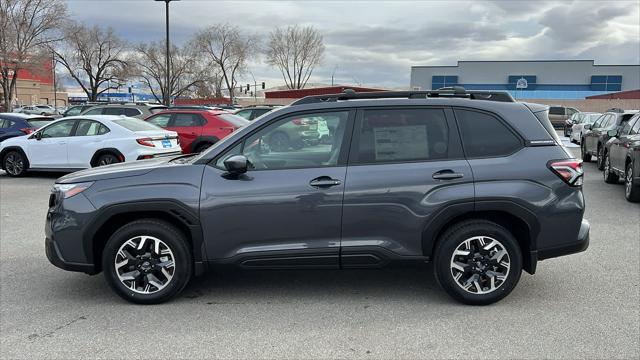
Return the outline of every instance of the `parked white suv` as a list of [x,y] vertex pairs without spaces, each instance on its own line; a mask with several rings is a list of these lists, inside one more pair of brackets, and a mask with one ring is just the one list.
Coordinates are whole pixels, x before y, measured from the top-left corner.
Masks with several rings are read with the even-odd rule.
[[78,116],[64,118],[53,122],[31,134],[8,139],[0,143],[0,166],[11,176],[21,176],[28,170],[48,170],[71,171],[121,162],[127,162],[164,155],[181,154],[177,132],[168,131],[138,119],[119,116]]

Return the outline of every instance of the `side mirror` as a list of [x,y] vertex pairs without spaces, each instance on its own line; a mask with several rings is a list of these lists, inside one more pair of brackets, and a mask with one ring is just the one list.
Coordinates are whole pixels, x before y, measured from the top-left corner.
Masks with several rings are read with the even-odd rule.
[[235,155],[230,157],[224,161],[224,165],[227,171],[231,174],[243,174],[247,172],[249,160],[243,155]]
[[34,138],[39,141],[40,140],[42,139],[42,134],[41,132],[37,132],[33,135],[33,139]]
[[617,129],[612,129],[614,130],[609,130],[607,131],[607,135],[610,137],[617,137],[619,132],[619,130]]
[[585,124],[583,128],[586,130],[590,130],[591,128],[591,124]]

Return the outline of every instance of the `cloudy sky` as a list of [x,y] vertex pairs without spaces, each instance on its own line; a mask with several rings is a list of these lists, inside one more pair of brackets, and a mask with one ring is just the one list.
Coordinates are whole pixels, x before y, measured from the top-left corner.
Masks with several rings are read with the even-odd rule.
[[[593,59],[598,64],[640,64],[640,1],[489,1],[233,1],[181,0],[171,3],[171,36],[173,42],[184,43],[198,30],[212,24],[226,22],[239,26],[244,32],[264,37],[276,26],[313,25],[323,33],[326,49],[324,61],[311,78],[312,82],[329,83],[333,72],[338,83],[402,88],[409,86],[409,74],[411,65],[455,65],[458,60],[581,59]],[[119,34],[133,43],[164,39],[164,4],[148,0],[68,0],[68,6],[73,18],[87,23],[113,27]],[[258,81],[267,81],[267,87],[282,85],[277,70],[269,67],[258,54],[251,61],[250,68]],[[247,74],[241,83],[251,78]]]

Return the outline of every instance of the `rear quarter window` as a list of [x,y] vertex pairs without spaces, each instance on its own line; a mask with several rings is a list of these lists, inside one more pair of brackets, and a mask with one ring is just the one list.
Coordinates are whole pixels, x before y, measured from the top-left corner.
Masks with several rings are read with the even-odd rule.
[[470,110],[456,109],[455,115],[459,125],[465,153],[467,157],[472,158],[494,157],[507,156],[515,152],[523,147],[521,139],[500,120],[495,116],[485,113]]

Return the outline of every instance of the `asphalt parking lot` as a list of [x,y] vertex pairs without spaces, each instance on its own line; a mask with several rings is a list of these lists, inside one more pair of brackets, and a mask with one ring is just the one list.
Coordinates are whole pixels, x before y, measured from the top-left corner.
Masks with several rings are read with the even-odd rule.
[[126,303],[109,290],[103,277],[63,271],[50,264],[45,257],[43,229],[49,190],[57,174],[34,174],[17,180],[0,173],[0,358],[13,358],[313,358],[636,358],[640,356],[640,205],[625,202],[623,185],[605,184],[594,163],[586,164],[584,190],[588,206],[585,215],[591,222],[591,246],[585,253],[540,262],[536,276],[525,274],[512,294],[499,303],[486,307],[471,307],[455,303],[439,289],[430,269],[286,272],[282,271],[213,273],[193,280],[179,299],[162,305],[138,306]]

